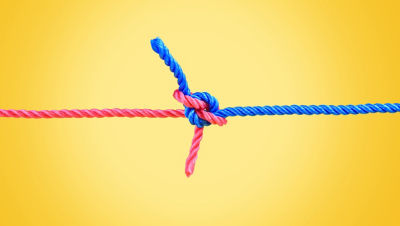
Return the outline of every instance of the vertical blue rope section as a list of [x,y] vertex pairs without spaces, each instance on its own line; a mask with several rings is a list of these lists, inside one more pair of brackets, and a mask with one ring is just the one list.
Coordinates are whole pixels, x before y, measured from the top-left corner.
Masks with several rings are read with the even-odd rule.
[[279,105],[271,106],[257,106],[235,107],[230,107],[223,109],[221,109],[214,113],[217,116],[223,117],[234,116],[245,116],[268,115],[294,115],[292,114],[301,115],[318,115],[322,114],[327,115],[342,115],[357,114],[380,113],[393,113],[400,112],[400,103],[389,104],[391,103],[381,104],[376,104],[345,105],[287,105],[277,106]]
[[183,71],[178,63],[173,57],[161,39],[157,37],[156,39],[151,40],[151,45],[153,50],[159,55],[161,59],[163,59],[166,65],[169,66],[170,70],[174,75],[178,82],[179,88],[179,90],[185,94],[186,95],[190,95],[191,93],[190,89],[189,89],[185,74],[184,75]]

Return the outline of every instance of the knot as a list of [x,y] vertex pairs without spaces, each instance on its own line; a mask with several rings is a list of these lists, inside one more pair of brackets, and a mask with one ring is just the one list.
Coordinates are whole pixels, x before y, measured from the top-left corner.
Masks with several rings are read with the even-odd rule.
[[175,99],[181,103],[185,106],[185,115],[189,120],[192,125],[196,125],[199,128],[213,124],[216,124],[220,126],[224,125],[228,122],[225,118],[218,116],[214,115],[219,109],[219,104],[217,99],[210,94],[206,92],[197,92],[190,95],[186,95],[182,92],[178,90],[175,90],[173,95]]

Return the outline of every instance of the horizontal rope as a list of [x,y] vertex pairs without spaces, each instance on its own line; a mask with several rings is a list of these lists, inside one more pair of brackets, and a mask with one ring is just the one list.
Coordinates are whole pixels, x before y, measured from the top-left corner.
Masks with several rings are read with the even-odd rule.
[[219,102],[215,97],[206,92],[199,92],[193,93],[190,91],[186,77],[181,68],[161,39],[157,38],[150,41],[152,48],[159,56],[169,68],[177,80],[178,85],[178,89],[174,92],[173,96],[178,102],[182,103],[185,109],[179,110],[169,109],[163,110],[141,109],[121,109],[117,108],[109,109],[88,109],[56,110],[6,110],[0,109],[0,117],[29,118],[93,118],[116,117],[138,117],[161,118],[173,117],[172,118],[184,117],[188,118],[189,122],[195,126],[194,135],[188,156],[186,160],[185,172],[188,177],[193,174],[194,168],[203,134],[204,126],[208,126],[212,124],[216,124],[221,126],[227,123],[226,117],[239,116],[284,115],[343,115],[356,114],[379,113],[393,113],[400,112],[400,103],[345,105],[288,105],[260,106],[230,107],[223,109],[219,109]]
[[380,113],[393,113],[400,112],[400,103],[389,104],[391,103],[381,104],[377,103],[377,104],[344,105],[289,105],[261,106],[232,107],[230,107],[220,110],[214,113],[217,116],[223,117],[236,116],[242,116],[283,115],[318,115],[322,114],[327,115],[342,115],[357,114]]
[[[395,113],[400,112],[400,103],[388,104],[372,104],[350,105],[285,105],[263,106],[230,107],[219,110],[213,114],[223,118],[235,116],[252,116],[275,115],[331,115],[367,114],[370,113]],[[0,117],[27,118],[93,118],[116,117],[128,117],[132,118],[137,117],[160,118],[168,118],[166,117],[178,118],[185,117],[184,110],[178,109],[155,110],[149,109],[123,109],[116,108],[112,109],[75,109],[69,110],[65,109],[61,110],[8,110],[0,109]]]
[[138,109],[121,109],[115,108],[113,109],[89,109],[57,110],[38,110],[40,111],[32,110],[8,110],[0,109],[0,117],[28,118],[88,118],[120,117],[131,117],[129,118],[138,117],[161,118],[173,117],[171,118],[185,117],[184,110],[174,110],[170,109],[164,110]]

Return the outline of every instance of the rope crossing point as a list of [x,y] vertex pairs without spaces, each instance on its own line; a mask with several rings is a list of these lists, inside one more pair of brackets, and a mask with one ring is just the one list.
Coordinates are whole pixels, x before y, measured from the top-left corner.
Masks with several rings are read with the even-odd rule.
[[173,73],[178,82],[179,88],[173,92],[173,97],[184,106],[184,110],[167,109],[165,110],[140,109],[84,109],[62,110],[8,110],[0,109],[0,117],[29,118],[92,118],[115,117],[139,117],[160,118],[173,117],[171,118],[186,117],[192,125],[195,125],[194,135],[188,156],[186,160],[185,172],[188,177],[193,174],[194,168],[203,134],[204,127],[213,124],[224,126],[227,122],[226,118],[230,116],[246,116],[269,115],[317,115],[321,114],[330,115],[343,115],[356,114],[379,113],[393,113],[400,112],[400,103],[345,105],[287,105],[231,107],[220,109],[218,100],[207,92],[198,92],[192,93],[189,88],[185,75],[180,66],[170,53],[168,49],[160,38],[151,40],[152,48],[160,57],[170,69]]

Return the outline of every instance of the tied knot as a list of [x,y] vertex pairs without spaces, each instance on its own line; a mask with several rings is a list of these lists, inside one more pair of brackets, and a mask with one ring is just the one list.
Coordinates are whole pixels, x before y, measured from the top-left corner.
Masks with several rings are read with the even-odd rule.
[[185,109],[185,115],[189,120],[192,125],[196,125],[199,128],[213,124],[216,124],[221,126],[226,124],[228,121],[224,118],[214,114],[219,110],[219,105],[218,101],[215,97],[210,94],[206,92],[197,92],[190,95],[186,95],[182,92],[178,90],[175,90],[173,95],[175,99],[184,105]]
[[183,104],[185,108],[184,113],[185,117],[187,117],[192,125],[195,125],[195,129],[191,147],[190,148],[189,155],[186,160],[185,172],[188,177],[193,174],[195,163],[197,158],[201,140],[203,135],[204,126],[208,126],[212,124],[216,124],[221,126],[227,123],[226,119],[220,115],[219,104],[216,98],[206,92],[200,92],[192,93],[189,88],[185,75],[178,63],[173,57],[168,49],[160,38],[156,38],[151,41],[151,45],[153,49],[160,57],[169,68],[177,80],[179,87],[174,93],[173,95],[176,100]]

